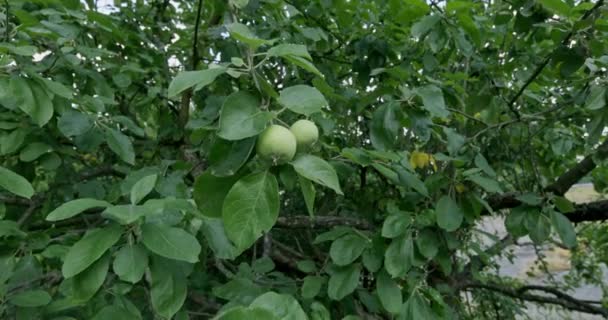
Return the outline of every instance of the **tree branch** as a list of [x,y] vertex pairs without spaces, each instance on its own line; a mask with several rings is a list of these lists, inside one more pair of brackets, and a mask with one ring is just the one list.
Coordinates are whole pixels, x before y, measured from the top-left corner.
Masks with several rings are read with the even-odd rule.
[[7,42],[8,43],[10,39],[10,29],[9,22],[10,24],[9,15],[9,7],[10,9],[9,1],[7,0],[5,0],[5,6],[6,10],[5,15],[6,13],[6,17],[5,24],[6,22],[5,31],[5,42]]
[[[533,285],[518,287],[520,288],[510,288],[502,284],[470,282],[460,286],[458,290],[467,289],[481,289],[499,293],[503,295],[511,297],[515,299],[543,304],[550,304],[557,305],[569,310],[592,314],[598,314],[608,318],[608,309],[594,305],[596,301],[586,301],[577,299],[563,292],[556,288]],[[529,291],[540,291],[554,296],[539,295],[527,293]]]
[[279,217],[276,224],[276,227],[281,228],[297,229],[314,228],[330,228],[336,226],[350,226],[358,229],[369,230],[373,229],[375,227],[365,220],[356,218],[333,216],[317,216],[312,218],[308,216],[299,215],[297,216],[287,216]]
[[547,187],[547,190],[552,192],[558,195],[562,195],[566,193],[568,189],[595,168],[596,164],[593,158],[596,157],[599,159],[607,158],[608,154],[608,139],[598,147],[594,153],[586,156],[582,161],[559,177],[554,183]]
[[[17,221],[18,225],[21,226],[30,218],[43,203],[48,195],[46,192],[40,192],[30,199],[27,199],[0,194],[0,202],[13,205],[26,206],[28,207]],[[84,172],[73,181],[69,182],[71,183],[80,182],[99,177],[111,175],[116,176],[124,176],[124,174],[109,166],[102,166],[89,171]],[[52,184],[51,189],[67,184],[68,183],[62,182]]]
[[[322,21],[308,14],[306,11],[299,7],[293,2],[289,0],[284,0],[284,2],[292,6],[298,10],[305,18],[312,21],[319,27],[331,35],[336,39],[338,43],[336,47],[332,48],[328,51],[323,53],[323,58],[331,60],[326,57],[346,44],[345,39],[340,35],[328,28],[328,23]],[[349,62],[343,61],[341,63],[347,63]]]
[[[515,107],[515,103],[520,97],[529,85],[535,81],[535,80],[549,63],[561,45],[562,46],[566,46],[574,34],[575,30],[571,30],[562,40],[559,46],[557,47],[543,59],[543,61],[536,68],[532,74],[526,81],[516,94],[510,100],[507,105],[512,112],[516,115],[517,119],[520,119],[520,115]],[[604,0],[599,0],[596,4],[583,15],[579,21],[582,21],[586,19],[596,10],[604,4]]]
[[[199,60],[198,45],[198,36],[200,25],[202,8],[203,4],[203,0],[198,0],[197,14],[194,29],[193,43],[192,45],[191,70],[196,70],[197,65]],[[182,129],[184,129],[188,121],[189,117],[190,102],[192,97],[193,92],[192,89],[188,89],[182,96],[181,105],[179,115],[179,122]]]
[[601,221],[608,220],[608,200],[603,200],[599,201],[576,205],[574,211],[570,213],[566,214],[567,218],[574,223],[586,222],[595,221]]
[[[596,166],[595,159],[600,160],[608,157],[608,140],[606,140],[591,154],[587,155],[583,160],[556,179],[554,183],[548,186],[545,190],[560,196],[564,194],[576,183],[582,178],[591,172]],[[598,205],[587,204],[577,206],[575,212],[567,215],[574,222],[587,221],[604,220],[608,214],[602,215],[598,210]],[[493,210],[498,210],[516,207],[522,203],[517,198],[517,193],[507,193],[492,196],[487,200]],[[586,215],[590,213],[593,215],[582,218],[578,218],[574,217],[577,213]],[[600,204],[601,209],[606,208]]]

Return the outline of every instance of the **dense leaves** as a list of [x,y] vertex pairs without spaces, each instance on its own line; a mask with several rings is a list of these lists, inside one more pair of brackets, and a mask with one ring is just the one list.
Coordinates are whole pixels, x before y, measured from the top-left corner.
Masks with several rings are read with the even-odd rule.
[[[586,182],[602,194],[608,189],[606,126],[608,25],[605,1],[571,2],[558,0],[477,2],[473,1],[367,0],[50,1],[17,0],[0,3],[0,302],[0,319],[360,319],[515,319],[531,311],[531,303],[608,317],[606,298],[569,296],[582,283],[604,288],[602,266],[607,260],[606,200],[582,204],[566,190],[578,182]],[[500,267],[525,245],[539,257],[529,275],[544,273],[537,279],[507,276]],[[293,123],[304,120],[313,131],[306,146]],[[572,268],[554,278],[551,263],[568,259]],[[263,149],[260,134],[270,127],[282,127]],[[257,153],[270,148],[273,155],[290,154],[284,162]]]

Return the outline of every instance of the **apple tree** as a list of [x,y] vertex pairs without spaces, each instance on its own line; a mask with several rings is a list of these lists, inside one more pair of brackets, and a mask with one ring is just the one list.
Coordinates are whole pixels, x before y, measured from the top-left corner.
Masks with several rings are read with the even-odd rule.
[[[603,1],[537,0],[376,0],[4,0],[0,5],[0,318],[7,319],[468,319],[515,319],[532,306],[608,317],[607,295],[590,301],[574,297],[569,290],[585,283],[605,289],[602,268],[608,260],[608,199],[576,205],[564,195],[578,181],[591,182],[599,193],[607,189],[608,6]],[[545,267],[546,283],[531,283],[498,273],[498,260],[510,258],[509,250],[528,238],[536,250],[555,245],[570,251],[572,268],[564,281],[554,281]],[[488,218],[504,222],[505,234],[495,234],[480,227]]]

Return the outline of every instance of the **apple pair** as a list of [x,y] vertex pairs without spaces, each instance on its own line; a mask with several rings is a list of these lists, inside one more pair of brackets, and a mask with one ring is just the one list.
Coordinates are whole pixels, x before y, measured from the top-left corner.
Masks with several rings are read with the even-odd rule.
[[265,159],[270,160],[276,165],[290,161],[295,155],[297,151],[305,151],[318,140],[319,134],[317,126],[311,121],[302,119],[295,122],[289,129],[280,125],[272,125],[265,129],[259,136],[256,149],[259,156]]

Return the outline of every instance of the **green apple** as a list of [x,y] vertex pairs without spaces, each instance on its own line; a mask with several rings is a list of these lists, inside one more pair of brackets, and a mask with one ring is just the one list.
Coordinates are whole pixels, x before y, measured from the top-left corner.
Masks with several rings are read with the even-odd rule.
[[307,120],[299,120],[292,124],[290,130],[296,138],[298,149],[305,150],[312,145],[317,141],[319,136],[319,132],[317,127],[314,122]]
[[259,156],[264,159],[272,161],[274,165],[281,164],[290,161],[294,156],[296,152],[297,144],[294,134],[288,129],[279,125],[271,125],[261,133],[258,139],[256,149]]

